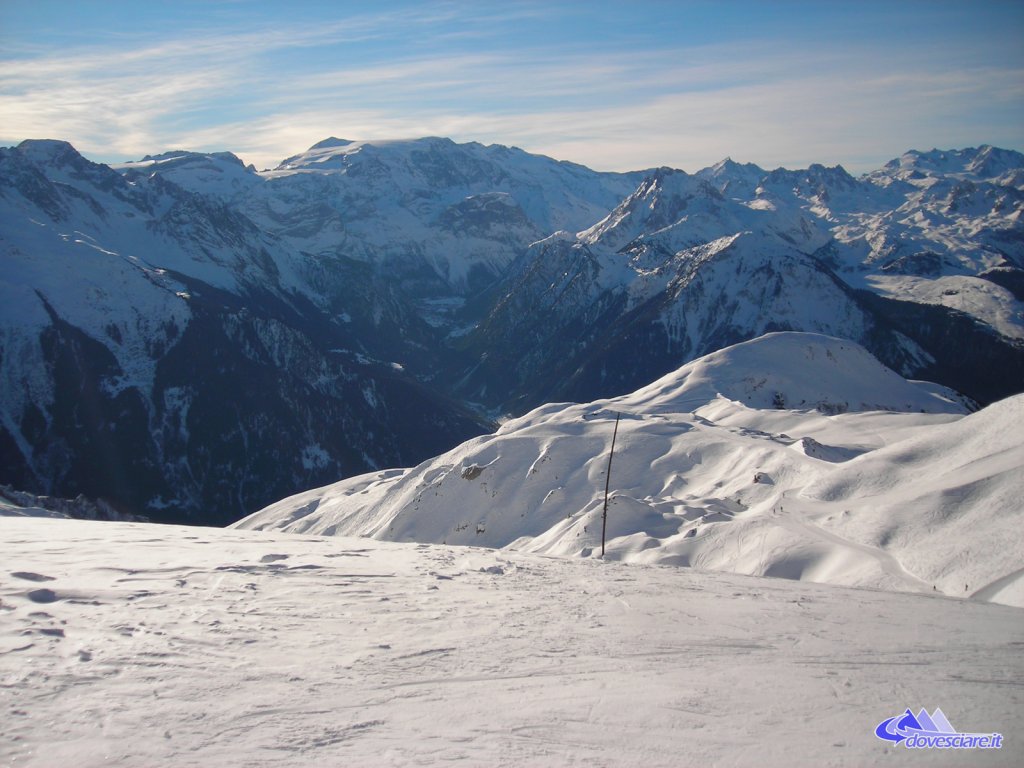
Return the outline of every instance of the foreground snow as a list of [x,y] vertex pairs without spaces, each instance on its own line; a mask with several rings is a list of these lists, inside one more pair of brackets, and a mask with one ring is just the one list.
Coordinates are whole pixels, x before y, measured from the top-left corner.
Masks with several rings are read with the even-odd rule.
[[815,334],[776,333],[708,355],[625,397],[579,405],[551,404],[505,424],[496,434],[477,438],[415,468],[372,473],[287,498],[235,524],[239,527],[301,533],[370,536],[378,539],[501,547],[544,554],[590,557],[599,556],[605,474],[616,415],[621,414],[611,478],[607,558],[886,589],[966,596],[1024,607],[1024,471],[1024,396],[1008,398],[970,416],[948,389],[903,379],[851,342]]
[[911,756],[874,736],[876,724],[906,709],[939,708],[963,731],[1003,733],[1003,749],[965,753],[923,750],[922,765],[1019,765],[1024,718],[1020,695],[1022,615],[1019,609],[927,595],[900,594],[670,568],[435,545],[396,544],[371,540],[119,523],[7,518],[0,521],[0,709],[0,764],[7,766],[199,766],[556,765],[898,765]]

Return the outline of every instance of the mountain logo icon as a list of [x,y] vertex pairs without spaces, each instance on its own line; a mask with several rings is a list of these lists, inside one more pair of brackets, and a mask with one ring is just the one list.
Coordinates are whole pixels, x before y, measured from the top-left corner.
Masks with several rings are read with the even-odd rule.
[[997,733],[959,733],[951,724],[941,709],[937,708],[930,714],[923,707],[916,715],[908,708],[904,713],[883,720],[875,729],[875,735],[880,739],[910,748],[969,749],[998,749],[1002,747],[1002,735]]

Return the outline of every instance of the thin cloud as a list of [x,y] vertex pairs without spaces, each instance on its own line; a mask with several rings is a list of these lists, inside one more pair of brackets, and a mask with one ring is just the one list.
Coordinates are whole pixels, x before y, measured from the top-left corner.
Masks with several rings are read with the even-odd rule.
[[[41,136],[67,138],[96,159],[125,159],[168,148],[229,149],[260,167],[269,166],[329,135],[373,139],[431,134],[511,144],[604,169],[622,170],[666,164],[693,170],[731,154],[766,165],[803,165],[813,160],[839,162],[850,157],[887,159],[912,145],[996,141],[1019,146],[1024,122],[1024,74],[1018,66],[961,66],[971,51],[908,46],[896,52],[871,43],[837,49],[821,45],[788,49],[773,41],[667,49],[621,50],[489,45],[498,23],[544,18],[545,8],[534,4],[503,11],[489,6],[476,13],[457,3],[308,24],[182,35],[130,48],[87,47],[57,54],[12,55],[0,62],[0,143]],[[974,135],[994,110],[1002,110],[990,136]],[[314,49],[330,66],[317,69],[308,66],[305,51]],[[481,42],[447,50],[448,35]]]

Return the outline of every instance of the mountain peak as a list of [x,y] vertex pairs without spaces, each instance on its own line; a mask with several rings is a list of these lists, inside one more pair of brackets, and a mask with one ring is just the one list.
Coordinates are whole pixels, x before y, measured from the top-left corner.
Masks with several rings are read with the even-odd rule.
[[667,167],[659,167],[649,176],[643,179],[635,191],[598,223],[579,233],[579,239],[588,244],[595,244],[599,241],[613,250],[617,250],[642,233],[660,229],[676,222],[693,199],[698,198],[717,201],[721,199],[720,192],[703,179],[680,170]]
[[716,164],[698,171],[695,175],[700,178],[711,181],[719,192],[733,197],[737,196],[747,198],[752,197],[759,182],[767,174],[762,168],[752,163],[738,163],[728,156]]
[[725,172],[752,169],[760,170],[757,166],[751,163],[739,163],[732,159],[730,155],[704,170],[710,171],[713,175]]
[[928,151],[911,150],[885,164],[883,170],[889,172],[916,172],[931,175],[939,174],[968,175],[980,179],[993,179],[1024,165],[1024,155],[1017,151],[998,148],[985,144],[975,147],[968,147],[960,149],[943,150],[935,148]]
[[84,160],[78,151],[67,141],[50,139],[31,139],[23,141],[16,148],[23,156],[36,162],[54,163],[59,165],[75,159]]
[[354,143],[352,140],[342,139],[334,137],[329,137],[319,142],[318,142],[310,147],[309,151],[322,149],[346,147]]
[[710,402],[719,396],[742,403],[747,407],[767,409],[784,407],[830,413],[873,410],[964,414],[966,410],[953,391],[936,386],[910,382],[886,367],[857,343],[817,333],[775,332],[719,350],[689,363],[621,400],[631,406],[649,411],[678,410],[679,403]]
[[162,164],[175,164],[211,161],[224,161],[228,163],[245,167],[243,161],[236,155],[230,151],[210,152],[199,152],[183,150],[171,150],[157,154],[147,154],[136,164],[129,163],[121,164],[125,166],[140,165],[145,163]]

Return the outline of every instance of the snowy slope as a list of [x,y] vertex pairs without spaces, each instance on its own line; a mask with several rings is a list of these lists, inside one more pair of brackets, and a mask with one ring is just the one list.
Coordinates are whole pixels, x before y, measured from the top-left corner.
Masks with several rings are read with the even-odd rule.
[[0,279],[3,302],[2,325],[9,332],[15,328],[34,330],[50,325],[52,313],[97,339],[114,339],[109,348],[126,376],[121,386],[152,386],[154,345],[172,345],[191,320],[190,291],[181,276],[236,293],[251,285],[276,292],[297,288],[295,262],[300,256],[288,251],[241,216],[156,178],[130,183],[107,167],[89,162],[63,141],[27,141],[15,148],[0,150],[0,168],[6,183],[0,186],[0,234],[4,266]]
[[764,410],[786,408],[832,414],[849,412],[884,411],[963,414],[964,410],[953,392],[924,382],[909,382],[887,368],[860,346],[840,339],[805,333],[774,333],[709,354],[621,400],[631,407],[650,412],[678,412],[684,404],[704,405],[719,398],[740,402],[747,408]]
[[[993,325],[1001,334],[1017,339],[1024,338],[1024,302],[1010,290],[974,278],[995,267],[1024,268],[1024,178],[1019,170],[1024,166],[1024,154],[987,146],[947,151],[909,152],[858,181],[860,195],[828,207],[835,243],[828,254],[851,282],[863,280],[863,284],[891,298],[948,306]],[[875,211],[863,205],[862,199],[878,200]]]
[[264,173],[270,179],[300,174],[321,172],[333,176],[352,176],[349,186],[369,186],[376,195],[454,203],[467,193],[475,194],[501,192],[510,194],[541,230],[547,231],[577,228],[603,214],[639,182],[643,172],[603,173],[575,164],[525,152],[517,148],[498,145],[485,146],[475,142],[458,144],[446,138],[428,137],[422,139],[382,141],[352,141],[329,139],[319,143],[306,152],[284,160],[277,169]]
[[1024,715],[1016,688],[1023,675],[1020,610],[925,595],[896,594],[678,569],[440,546],[120,523],[8,519],[0,527],[4,566],[0,574],[0,754],[6,767],[29,768],[162,765],[275,766],[347,765],[604,766],[754,765],[865,766],[904,764],[910,755],[873,735],[877,724],[910,708],[942,709],[956,730],[1004,735],[1000,750],[923,750],[919,760],[929,765],[1014,765],[1023,754]]
[[[1024,400],[1017,396],[970,416],[949,390],[900,378],[850,342],[814,334],[771,334],[697,360],[632,395],[588,404],[545,406],[415,468],[367,475],[286,499],[236,524],[240,528],[275,529],[306,533],[368,536],[380,539],[489,546],[560,555],[595,557],[599,554],[603,487],[616,412],[621,415],[612,474],[607,557],[635,562],[688,565],[706,569],[891,589],[979,596],[1024,605],[1019,569],[1024,547],[1021,531],[1024,453]],[[995,597],[983,589],[1007,577],[1006,588]]]
[[462,144],[434,137],[399,141],[351,141],[329,138],[259,174],[229,154],[169,153],[116,167],[132,179],[144,174],[164,175],[182,187],[227,200],[261,226],[301,251],[329,259],[345,256],[395,271],[415,273],[426,268],[437,283],[418,287],[429,295],[450,291],[466,293],[475,285],[493,280],[527,245],[558,228],[580,228],[601,217],[638,183],[643,174],[598,173],[581,166],[498,145]]
[[[635,256],[653,248],[664,256],[745,231],[773,234],[789,245],[798,247],[809,253],[828,243],[827,231],[815,225],[814,218],[794,204],[758,205],[722,193],[710,179],[669,169],[659,169],[598,223],[578,234],[581,243],[614,252],[627,251]],[[746,177],[745,168],[737,172],[741,183]]]
[[182,188],[229,202],[253,187],[259,185],[261,180],[254,168],[245,166],[239,158],[230,152],[204,153],[181,151],[170,151],[155,156],[147,155],[142,160],[112,165],[113,169],[134,180],[146,178],[156,175],[171,181]]

